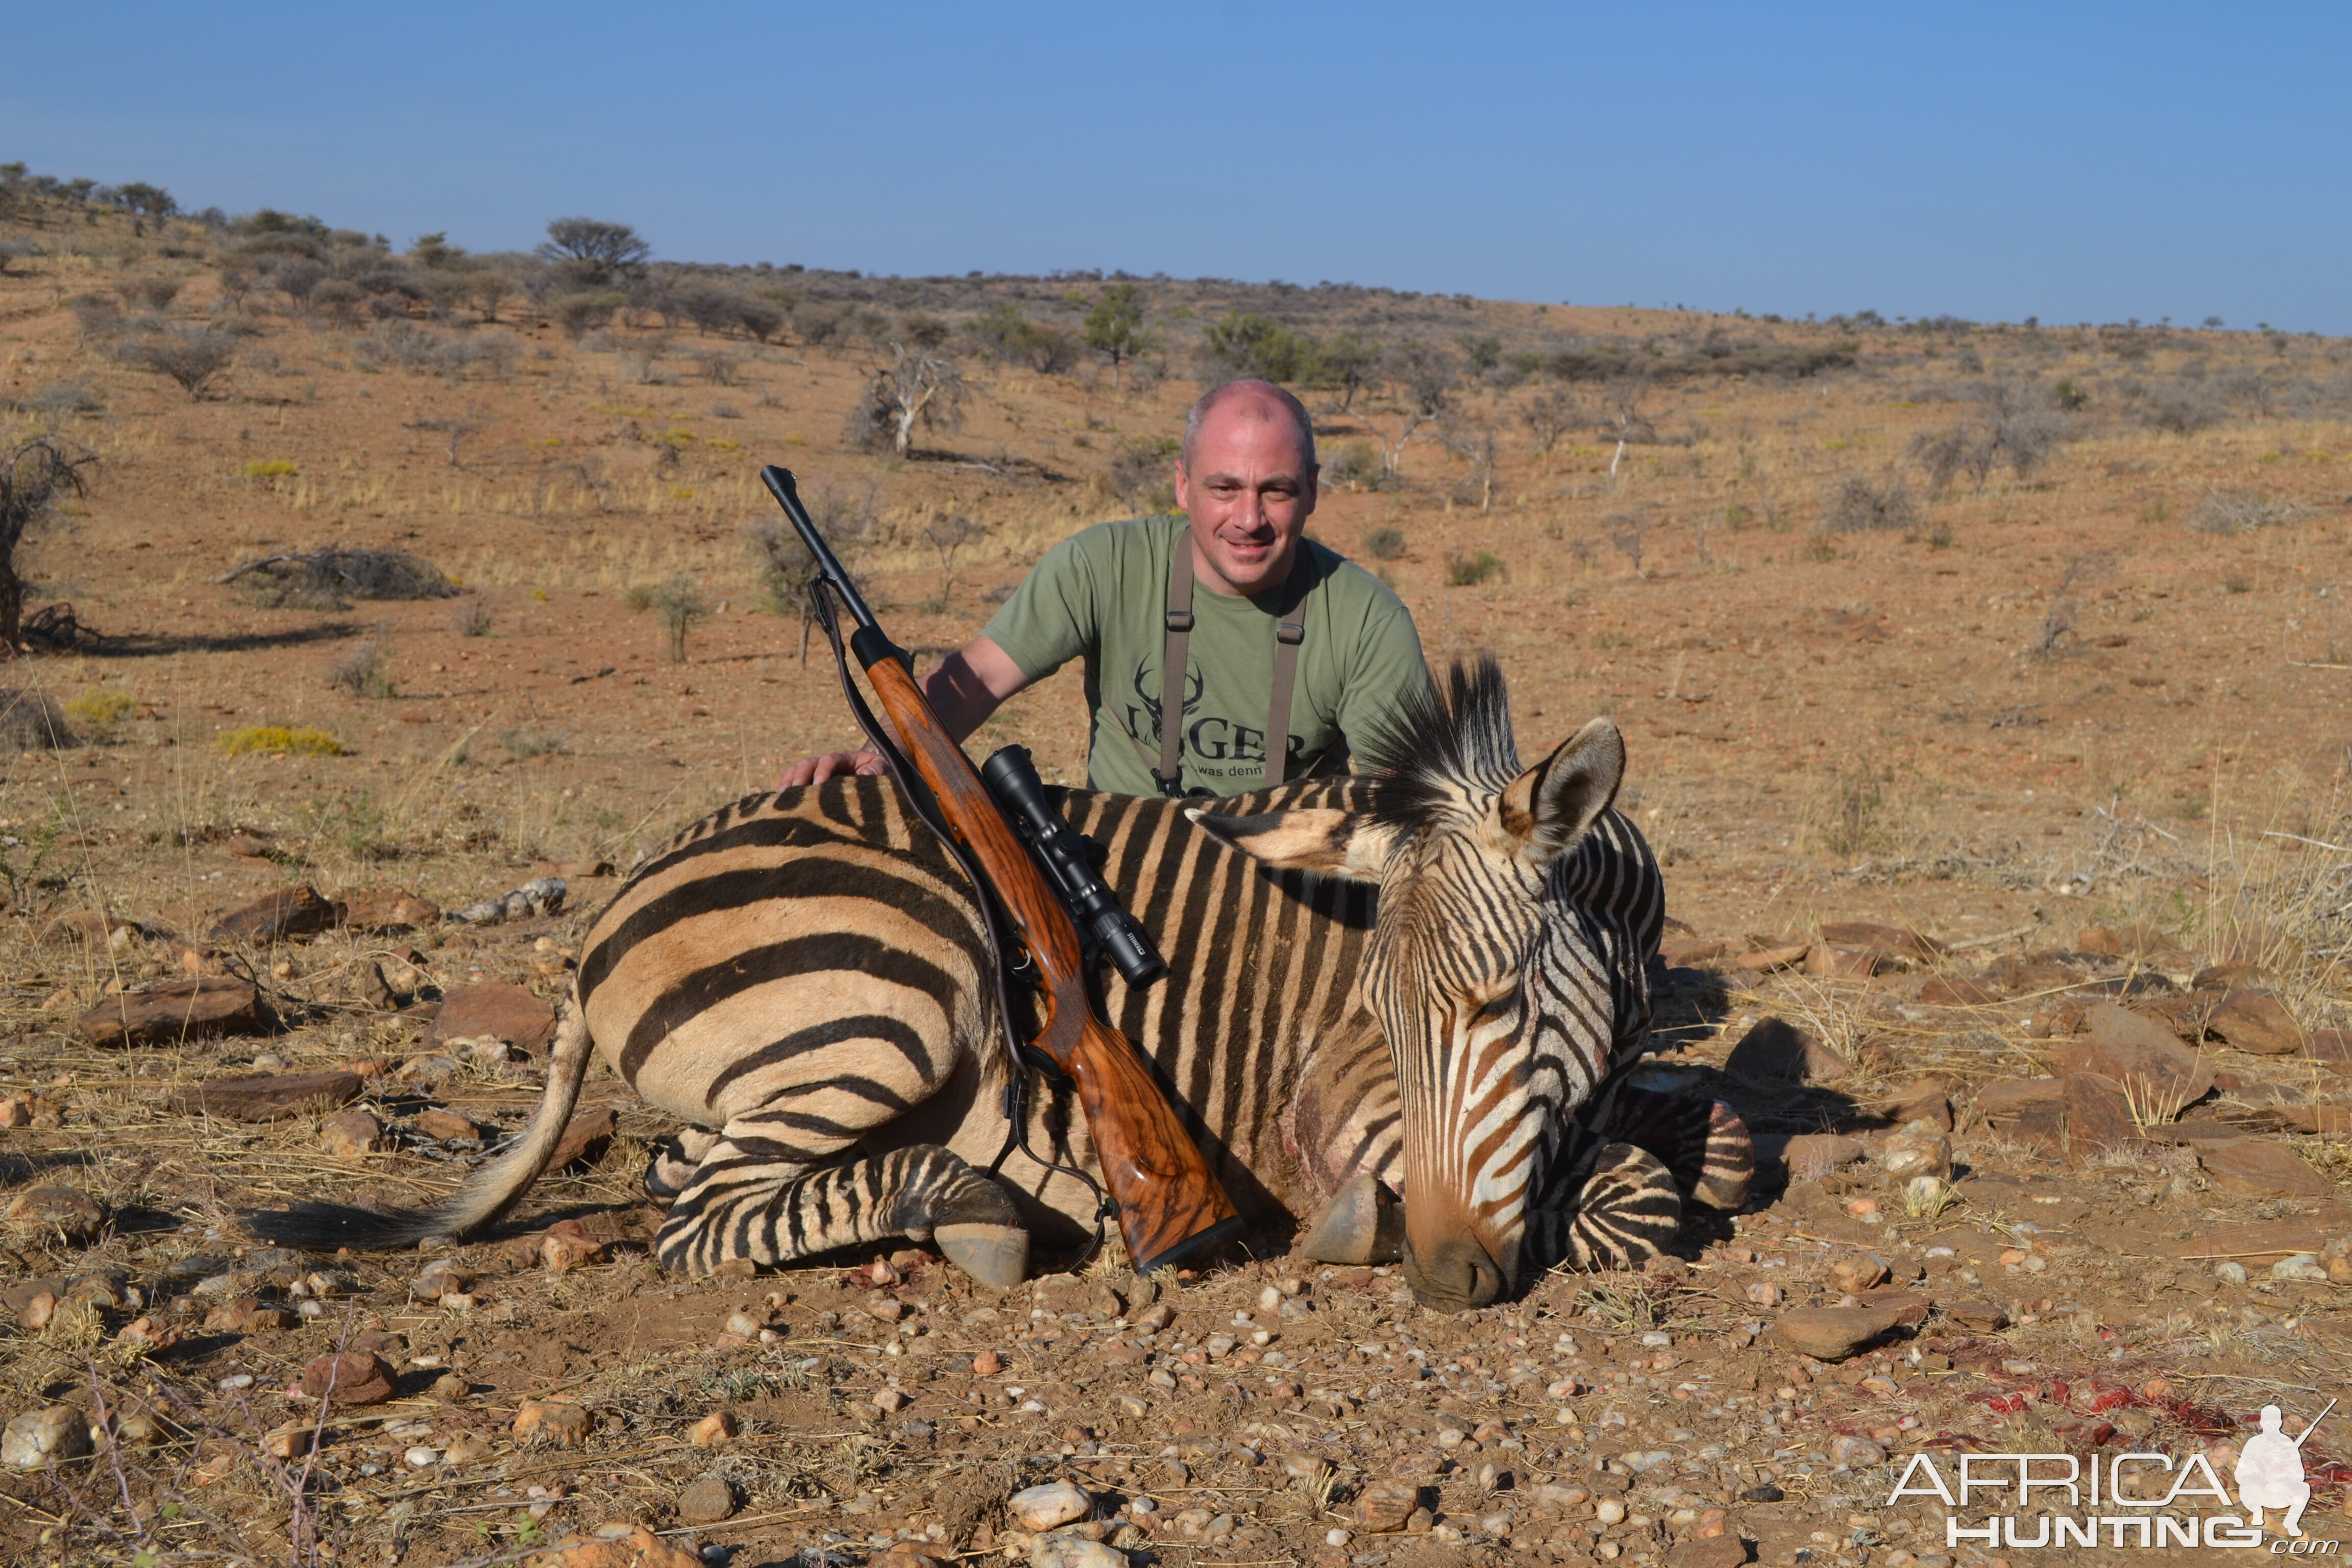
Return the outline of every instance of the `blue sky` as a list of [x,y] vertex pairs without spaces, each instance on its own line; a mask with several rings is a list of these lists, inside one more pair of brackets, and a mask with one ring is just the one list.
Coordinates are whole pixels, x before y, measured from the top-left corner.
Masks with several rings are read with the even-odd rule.
[[2174,320],[2352,331],[2352,7],[2335,5],[1287,5],[1242,0],[1192,5],[116,5],[84,3],[16,12],[0,79],[0,153],[51,174],[164,184],[189,206],[286,206],[405,242],[433,229],[477,250],[530,246],[549,217],[576,212],[633,223],[669,258],[805,264],[906,273],[1089,268],[1363,283],[1539,300],[2010,320]]

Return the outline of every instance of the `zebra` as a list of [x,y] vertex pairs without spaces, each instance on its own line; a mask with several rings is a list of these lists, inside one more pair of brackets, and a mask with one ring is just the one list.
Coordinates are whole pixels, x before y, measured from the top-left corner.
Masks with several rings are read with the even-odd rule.
[[[1487,1304],[1552,1264],[1636,1264],[1674,1243],[1686,1200],[1737,1208],[1749,1175],[1748,1137],[1727,1106],[1648,1092],[1628,1080],[1649,1028],[1648,970],[1664,922],[1664,882],[1639,830],[1612,805],[1625,763],[1617,726],[1596,718],[1534,768],[1520,768],[1500,668],[1484,658],[1451,671],[1447,697],[1404,710],[1368,753],[1371,774],[1298,784],[1213,803],[1061,791],[1066,819],[1104,848],[1104,875],[1169,959],[1170,977],[1150,987],[1101,977],[1103,1015],[1149,1057],[1244,1217],[1294,1233],[1309,1257],[1349,1263],[1399,1260],[1418,1300],[1447,1310]],[[439,1205],[389,1215],[318,1205],[247,1218],[253,1231],[295,1246],[377,1247],[475,1233],[520,1200],[560,1141],[593,1055],[686,1127],[656,1148],[645,1184],[668,1208],[654,1245],[664,1266],[703,1274],[740,1259],[765,1266],[898,1236],[930,1240],[975,1279],[1002,1289],[1025,1278],[1034,1238],[1071,1245],[1096,1223],[1096,1194],[1065,1167],[1094,1171],[1092,1145],[1067,1084],[1023,1068],[1022,1140],[1051,1163],[1008,1160],[1007,1066],[981,912],[956,867],[885,778],[843,777],[724,805],[644,859],[590,927],[560,1020],[541,1109],[511,1145]]]

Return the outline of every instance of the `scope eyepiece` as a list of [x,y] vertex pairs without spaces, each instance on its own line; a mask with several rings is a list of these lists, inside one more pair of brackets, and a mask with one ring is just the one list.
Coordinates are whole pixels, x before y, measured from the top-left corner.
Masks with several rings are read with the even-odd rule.
[[1006,812],[1061,895],[1067,911],[1091,942],[1131,984],[1144,984],[1166,973],[1166,964],[1139,924],[1121,905],[1094,865],[1090,844],[1051,810],[1029,751],[1016,744],[1001,748],[981,768],[984,784]]

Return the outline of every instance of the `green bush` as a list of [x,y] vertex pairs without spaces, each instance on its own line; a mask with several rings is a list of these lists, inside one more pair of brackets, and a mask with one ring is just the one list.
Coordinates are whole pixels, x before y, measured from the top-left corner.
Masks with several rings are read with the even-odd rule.
[[1402,530],[1391,526],[1380,526],[1367,530],[1362,540],[1364,551],[1373,560],[1386,562],[1401,559],[1405,554],[1406,540]]
[[1451,585],[1463,586],[1481,585],[1495,581],[1508,581],[1507,566],[1501,557],[1487,550],[1480,549],[1468,552],[1448,552],[1445,563],[1448,581]]

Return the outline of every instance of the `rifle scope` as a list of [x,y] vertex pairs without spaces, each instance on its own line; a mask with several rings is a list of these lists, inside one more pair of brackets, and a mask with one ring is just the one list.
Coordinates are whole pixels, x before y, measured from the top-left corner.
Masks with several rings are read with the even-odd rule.
[[1095,867],[1090,842],[1072,829],[1048,805],[1029,750],[1015,743],[992,754],[981,770],[983,781],[1056,887],[1075,921],[1130,984],[1143,985],[1166,974],[1166,963],[1143,929],[1119,903]]

